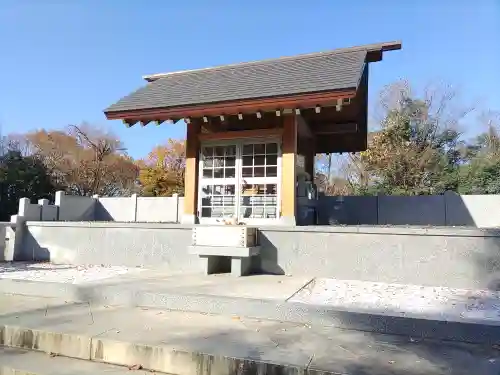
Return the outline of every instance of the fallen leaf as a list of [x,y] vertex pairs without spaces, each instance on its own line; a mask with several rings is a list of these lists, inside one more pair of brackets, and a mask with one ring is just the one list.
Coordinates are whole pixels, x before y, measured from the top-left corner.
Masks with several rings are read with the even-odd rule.
[[136,365],[129,366],[128,369],[131,370],[140,370],[142,369],[142,365],[138,364],[134,364]]

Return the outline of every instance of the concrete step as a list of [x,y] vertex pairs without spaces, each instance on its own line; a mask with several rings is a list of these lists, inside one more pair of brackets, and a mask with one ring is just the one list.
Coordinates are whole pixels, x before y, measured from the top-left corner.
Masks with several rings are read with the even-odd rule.
[[58,356],[52,356],[47,353],[36,351],[14,348],[0,347],[0,375],[98,375],[102,374],[111,375],[130,375],[134,374],[126,367],[112,365],[96,362],[81,360]]
[[[42,299],[31,298],[27,304],[24,297],[4,296],[0,310],[0,346],[51,353],[57,357],[44,356],[52,360],[63,356],[83,360],[126,366],[139,366],[147,370],[179,375],[288,374],[337,374],[356,375],[368,373],[374,375],[399,374],[412,375],[421,374],[432,375],[451,374],[498,375],[500,371],[500,351],[493,347],[415,338],[339,329],[330,327],[300,324],[292,322],[254,319],[236,316],[227,316],[138,308],[96,306],[86,303],[70,303],[62,304],[58,301]],[[7,363],[0,357],[0,364]]]
[[417,311],[402,314],[396,311],[384,311],[356,306],[342,307],[337,305],[319,304],[300,297],[302,292],[306,291],[311,280],[306,278],[290,278],[275,276],[261,276],[234,279],[223,276],[211,277],[192,277],[142,278],[121,278],[98,283],[75,284],[18,280],[0,280],[0,292],[39,296],[63,298],[69,301],[89,302],[93,304],[123,306],[132,306],[214,314],[243,316],[260,319],[280,320],[312,325],[321,325],[339,328],[381,333],[483,344],[500,344],[500,320],[496,320],[462,316],[457,313],[442,314]]

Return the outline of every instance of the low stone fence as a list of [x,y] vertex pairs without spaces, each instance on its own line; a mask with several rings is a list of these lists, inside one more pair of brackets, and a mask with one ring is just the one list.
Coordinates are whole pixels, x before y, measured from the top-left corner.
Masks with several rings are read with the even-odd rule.
[[129,197],[100,197],[96,195],[92,197],[68,195],[59,190],[56,194],[54,204],[50,205],[48,200],[42,199],[35,203],[31,203],[28,198],[22,198],[19,202],[19,208],[18,215],[26,220],[45,221],[108,221],[131,222],[154,222],[175,223],[180,222],[183,209],[183,198],[175,194],[171,197],[140,197],[135,194]]
[[[481,228],[500,228],[500,195],[459,195],[452,192],[448,192],[443,195],[425,196],[321,196],[317,206],[318,225],[394,225],[465,226]],[[98,221],[180,223],[185,199],[175,194],[171,197],[140,197],[135,194],[129,197],[88,197],[68,195],[61,191],[56,193],[55,205],[50,205],[48,201],[43,199],[34,204],[26,198],[20,199],[18,215],[28,220],[45,221]]]
[[[472,289],[481,288],[497,289],[500,284],[500,231],[495,229],[364,227],[336,227],[322,226],[300,227],[276,227],[259,227],[258,239],[261,247],[260,256],[260,270],[264,273],[313,276],[334,278]],[[154,223],[82,222],[34,222],[27,222],[23,245],[16,257],[20,260],[50,260],[54,262],[79,265],[88,264],[102,264],[161,269],[171,274],[186,274],[203,272],[203,266],[198,256],[189,254],[188,247],[191,243],[192,226]]]
[[319,224],[326,225],[418,225],[445,226],[467,226],[481,228],[500,228],[500,195],[459,195],[453,192],[447,192],[443,195],[423,196],[342,196],[333,197],[329,196],[322,196],[318,205],[318,214]]

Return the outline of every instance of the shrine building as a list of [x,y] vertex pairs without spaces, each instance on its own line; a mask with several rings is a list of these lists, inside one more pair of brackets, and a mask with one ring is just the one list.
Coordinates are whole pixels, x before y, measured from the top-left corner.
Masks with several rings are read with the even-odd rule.
[[126,126],[174,123],[183,119],[187,125],[185,185],[183,223],[221,223],[230,220],[250,225],[283,224],[287,225],[314,224],[314,219],[308,218],[314,210],[314,161],[316,153],[363,152],[367,147],[368,84],[369,64],[383,60],[383,52],[401,49],[401,42],[388,42],[253,62],[239,63],[209,68],[148,75],[143,78],[149,83],[104,110],[107,120],[121,119]]

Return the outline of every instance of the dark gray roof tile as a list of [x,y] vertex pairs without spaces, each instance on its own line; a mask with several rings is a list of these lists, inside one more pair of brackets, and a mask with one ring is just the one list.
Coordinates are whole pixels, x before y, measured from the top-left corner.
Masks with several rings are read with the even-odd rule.
[[279,96],[357,88],[365,63],[367,51],[362,49],[357,49],[350,51],[335,51],[318,53],[250,63],[245,63],[212,68],[172,73],[164,75],[115,103],[104,111],[109,112],[154,108],[164,108],[247,99],[252,99]]

